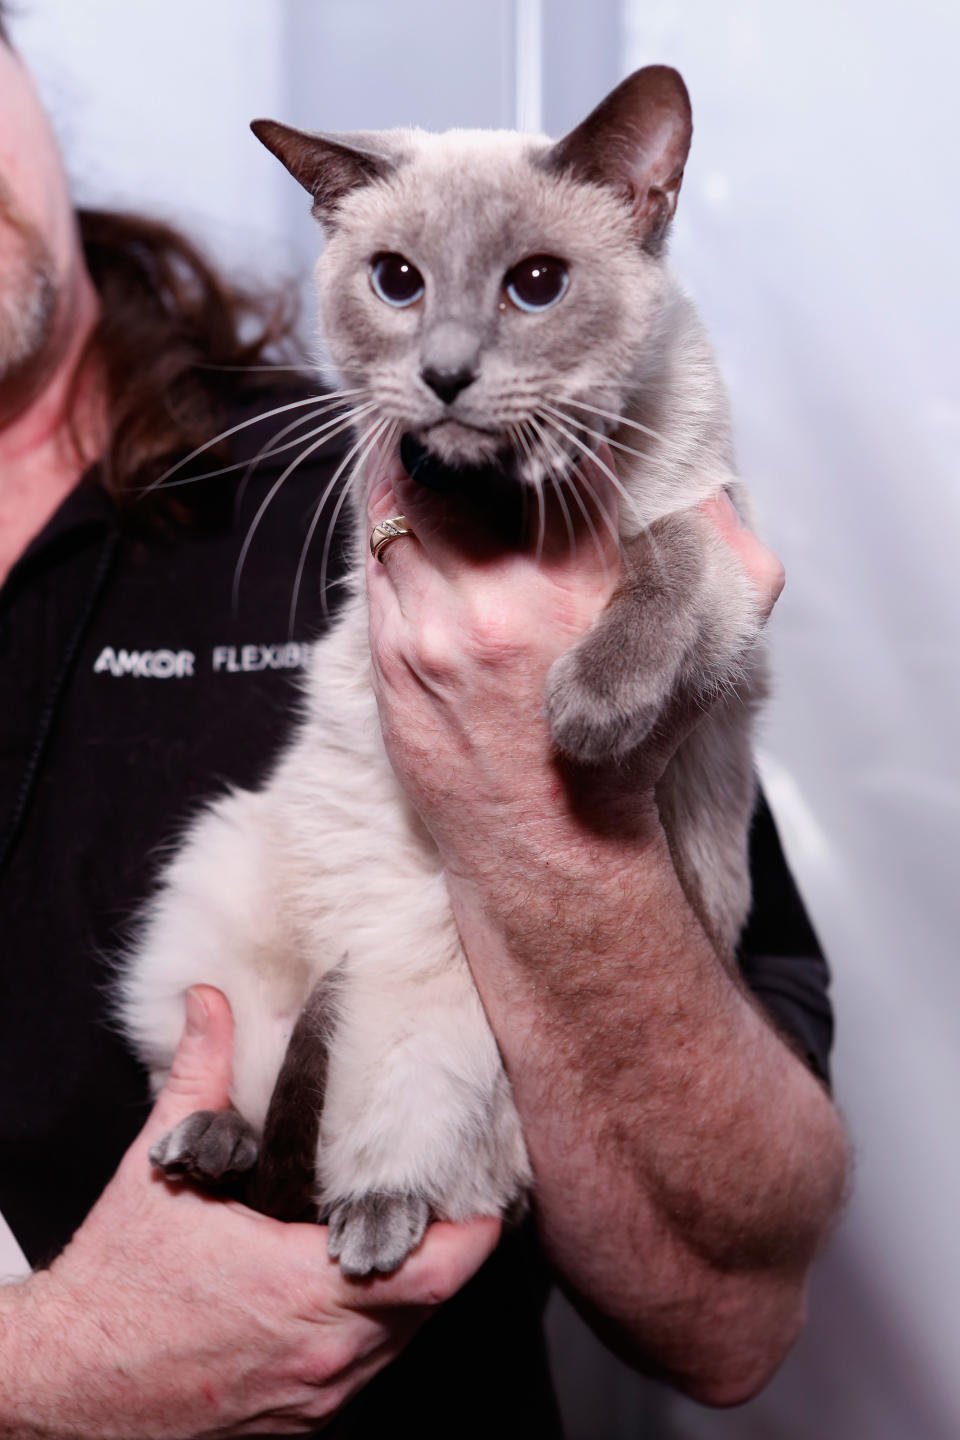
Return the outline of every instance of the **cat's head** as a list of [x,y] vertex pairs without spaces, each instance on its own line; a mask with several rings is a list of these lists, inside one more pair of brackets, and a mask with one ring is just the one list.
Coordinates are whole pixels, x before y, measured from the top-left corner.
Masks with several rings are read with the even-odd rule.
[[253,130],[310,193],[328,241],[316,269],[327,350],[346,387],[361,392],[365,426],[387,418],[447,465],[473,467],[511,455],[513,473],[535,485],[576,462],[595,431],[612,432],[617,415],[640,386],[657,345],[665,288],[662,251],[679,190],[692,130],[687,91],[677,71],[653,65],[631,75],[561,141],[510,132],[454,131],[439,135],[404,130],[345,135],[312,135],[269,121],[254,121]]

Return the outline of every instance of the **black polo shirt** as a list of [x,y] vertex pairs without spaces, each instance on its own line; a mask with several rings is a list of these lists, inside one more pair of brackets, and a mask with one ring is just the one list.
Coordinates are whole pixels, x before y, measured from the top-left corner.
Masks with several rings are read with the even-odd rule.
[[[0,1208],[33,1265],[46,1262],[62,1248],[104,1187],[148,1111],[146,1076],[107,1019],[111,961],[158,873],[164,852],[202,802],[230,785],[255,785],[265,774],[289,730],[297,680],[312,643],[327,624],[316,575],[323,526],[314,541],[294,630],[287,624],[300,547],[332,468],[332,451],[319,451],[291,476],[268,506],[250,544],[236,608],[232,601],[234,571],[244,537],[289,455],[263,461],[238,501],[234,474],[206,484],[192,525],[144,528],[136,512],[121,514],[91,472],[70,496],[10,574],[0,597]],[[547,1436],[558,1433],[538,1321],[549,1280],[527,1228],[509,1237],[473,1282],[430,1323],[401,1359],[346,1408],[329,1435],[372,1435],[405,1414],[423,1437],[456,1435]],[[755,905],[741,956],[745,979],[791,1042],[825,1078],[832,1032],[826,966],[786,866],[769,812],[762,805],[753,831]],[[260,425],[236,440],[233,459],[252,455],[267,439]],[[340,574],[343,540],[332,546],[331,579]]]

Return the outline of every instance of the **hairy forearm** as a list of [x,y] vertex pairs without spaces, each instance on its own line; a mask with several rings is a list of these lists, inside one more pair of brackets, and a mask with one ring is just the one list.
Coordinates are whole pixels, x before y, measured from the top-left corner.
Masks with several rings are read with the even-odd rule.
[[537,1178],[535,1203],[543,1243],[566,1282],[611,1341],[710,1400],[737,1400],[761,1383],[792,1341],[802,1319],[804,1274],[841,1200],[845,1149],[840,1126],[827,1096],[721,965],[681,891],[662,832],[655,824],[633,843],[579,835],[572,821],[561,843],[514,827],[507,854],[487,869],[481,844],[449,873],[451,895],[472,967],[511,1077]]
[[[35,1322],[32,1290],[45,1283],[43,1274],[28,1281],[0,1285],[0,1440],[23,1440],[27,1437],[44,1437],[55,1433],[49,1422],[48,1385],[40,1386],[36,1383],[37,1357],[46,1338]],[[76,1435],[82,1433],[78,1425]]]

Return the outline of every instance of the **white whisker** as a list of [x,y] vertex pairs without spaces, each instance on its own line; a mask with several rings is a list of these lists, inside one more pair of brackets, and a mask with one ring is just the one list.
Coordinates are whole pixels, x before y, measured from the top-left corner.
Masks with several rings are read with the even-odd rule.
[[[343,502],[357,475],[375,446],[383,440],[385,450],[391,450],[399,437],[401,427],[400,422],[385,417],[388,428],[385,437],[382,427],[374,436],[370,446],[359,458],[355,464],[348,480],[342,489],[325,537],[320,568],[320,585],[324,614],[328,613],[326,599],[328,589],[327,574],[330,553],[336,525]],[[293,619],[291,615],[291,627]]]
[[[285,404],[249,418],[222,432],[194,450],[167,470],[160,477],[145,488],[143,493],[148,493],[162,485],[172,475],[210,448],[242,430],[277,415],[310,405],[316,406],[325,398],[318,394]],[[359,390],[352,393],[363,393]]]
[[[309,414],[299,416],[280,431],[270,437],[255,457],[256,464],[263,459],[282,452],[300,443],[300,436],[284,445],[272,448],[275,440],[299,425],[308,424],[323,412],[317,411]],[[164,483],[161,488],[167,490],[197,483],[225,475],[248,466],[252,463],[245,459],[225,465],[214,470]],[[144,494],[155,487],[154,486],[141,487],[137,493]]]
[[625,425],[646,435],[664,445],[670,447],[671,443],[666,437],[649,427],[620,414],[602,409],[586,402],[568,397],[554,397],[543,397],[552,406],[565,406],[572,405],[614,421],[619,425]]
[[[235,611],[238,606],[239,586],[244,564],[255,533],[270,503],[288,477],[306,458],[329,440],[330,436],[325,434],[309,445],[286,467],[271,487],[258,509],[247,531],[234,572],[233,591],[233,604]],[[374,408],[373,402],[369,402],[366,408],[356,412],[342,422],[344,428],[353,423],[359,414],[365,414]]]
[[566,415],[546,402],[543,407],[547,413],[554,415],[600,442],[605,443],[613,449],[626,453],[636,458],[643,460],[648,458],[647,454],[612,438],[572,416]]
[[537,506],[537,538],[535,550],[535,559],[538,564],[542,561],[543,549],[545,541],[546,527],[546,510],[542,484],[537,480],[534,486]]
[[507,431],[510,442],[515,451],[519,448],[531,469],[534,463],[534,458],[522,429],[522,421],[508,424]]
[[[355,476],[376,442],[392,422],[388,419],[379,419],[367,428],[347,453],[328,483],[315,509],[300,553],[288,618],[288,632],[292,637],[304,570],[311,542],[321,515],[328,499],[341,475],[359,451],[363,452],[357,462],[337,501],[328,528],[328,540],[331,538],[342,506]],[[325,558],[329,553],[329,547],[325,545]],[[326,612],[326,598],[324,593],[323,604]]]
[[[573,434],[565,429],[555,418],[548,417],[544,412],[540,412],[541,419],[552,424],[573,443],[596,463],[598,467],[614,482],[619,493],[629,501],[629,497],[622,484],[614,475],[610,468],[603,463],[596,454]],[[649,526],[644,526],[642,533],[646,535],[651,545],[655,562],[661,574],[666,578],[666,571],[658,543]],[[599,500],[592,488],[580,472],[584,483],[599,505]]]
[[[276,445],[276,441],[300,426],[308,424],[334,407],[329,405],[304,415],[300,415],[269,437],[251,461],[240,460],[214,470],[167,483],[162,488],[166,490],[218,477],[246,467],[235,497],[235,504],[239,505],[250,477],[260,462],[298,446],[318,432],[313,430],[306,435],[299,435],[282,445]],[[349,419],[355,411],[349,410],[333,416],[327,423],[333,425],[344,419]],[[342,406],[344,402],[336,401],[335,406]]]
[[317,372],[319,368],[317,363],[306,362],[302,364],[292,364],[234,365],[226,365],[203,362],[196,362],[193,368],[222,372],[232,372],[253,373],[260,372],[277,373],[294,372],[301,373],[305,371]]
[[[551,473],[551,481],[562,513],[572,552],[575,556],[577,547],[576,533],[571,514],[564,495],[564,479]],[[584,509],[584,515],[595,540],[598,538],[590,520],[588,513]]]
[[619,548],[620,542],[619,533],[613,520],[606,508],[600,501],[598,495],[582,471],[577,471],[572,476],[568,473],[570,466],[569,459],[545,430],[538,426],[538,431],[544,444],[552,446],[554,450],[560,457],[563,467],[559,480],[560,486],[568,485],[586,524],[598,554],[605,569],[609,568],[606,552],[579,489],[580,483],[584,486],[597,507]]
[[560,506],[563,517],[571,555],[575,560],[577,548],[576,535],[571,516],[563,494],[562,482],[552,471],[548,471],[548,475],[552,489]]
[[[360,408],[355,404],[346,411],[324,420],[320,426],[303,434],[298,435],[292,440],[281,446],[273,446],[270,441],[271,448],[261,451],[249,464],[238,486],[235,504],[239,508],[245,494],[248,483],[261,459],[270,458],[296,446],[304,444],[330,430],[329,439],[333,439],[352,423]],[[291,430],[316,418],[319,411],[308,417],[300,416],[282,428],[272,439],[275,441]]]
[[613,470],[603,462],[591,448],[577,436],[558,421],[555,417],[548,415],[543,411],[537,411],[538,418],[548,426],[556,430],[575,446],[606,475],[622,498],[630,505],[630,496]]
[[[562,487],[552,469],[547,465],[547,472],[553,491],[559,502],[572,553],[576,553],[576,538],[571,516],[562,493]],[[533,456],[530,444],[524,437],[524,426],[526,422],[522,421],[514,428],[523,445],[526,456],[533,465]],[[537,441],[534,435],[532,443],[536,447]]]
[[[654,561],[662,577],[666,578],[667,574],[658,542],[649,526],[645,526],[641,533],[645,535],[651,547]],[[601,510],[599,498],[595,491],[581,471],[580,478],[595,502]],[[592,452],[588,451],[597,462],[600,467],[610,473],[602,464]],[[570,439],[577,440],[572,435]]]
[[585,487],[589,496],[603,517],[619,549],[621,545],[620,537],[612,518],[606,508],[601,502],[595,489],[581,472],[577,472],[577,481],[570,479],[568,483],[590,533],[605,569],[610,569],[607,556],[585,501],[580,493],[579,483]]
[[[511,422],[507,424],[507,434],[514,452],[520,450],[532,471],[534,467],[534,458],[528,442],[522,431],[522,420],[515,423]],[[531,485],[535,483],[532,477],[530,483],[524,483],[521,487],[521,495],[523,503],[523,518],[524,533],[527,534],[528,504],[528,493]]]

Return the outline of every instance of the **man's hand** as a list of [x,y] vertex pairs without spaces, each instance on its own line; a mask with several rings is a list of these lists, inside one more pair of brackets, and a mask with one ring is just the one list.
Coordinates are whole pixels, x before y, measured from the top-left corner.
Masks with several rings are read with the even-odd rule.
[[785,577],[783,566],[778,557],[751,531],[743,525],[732,502],[723,491],[702,504],[699,508],[709,518],[730,548],[735,552],[761,598],[761,607],[764,617],[768,618],[784,587]]
[[381,563],[370,557],[367,568],[373,664],[384,739],[397,774],[437,841],[449,870],[460,868],[462,844],[486,832],[493,840],[516,820],[533,827],[553,813],[560,783],[543,714],[544,688],[550,665],[582,636],[613,593],[620,571],[616,495],[601,468],[590,466],[587,479],[594,493],[586,516],[568,500],[566,517],[548,496],[539,555],[534,541],[525,548],[506,546],[475,507],[458,496],[427,493],[411,481],[396,457],[379,455],[376,462],[380,476],[369,489],[370,526],[399,510],[407,515],[414,533],[390,544]]
[[209,987],[198,987],[189,996],[187,1027],[167,1082],[145,1127],[95,1208],[51,1269],[0,1291],[0,1436],[159,1440],[299,1433],[315,1428],[400,1352],[428,1316],[470,1278],[498,1243],[498,1221],[431,1225],[420,1248],[393,1275],[348,1281],[327,1255],[325,1227],[276,1223],[235,1203],[219,1201],[161,1179],[147,1160],[150,1146],[189,1113],[228,1105],[233,1023],[225,997]]
[[[462,869],[465,845],[477,860],[476,842],[487,833],[499,855],[499,835],[512,823],[553,826],[559,808],[605,795],[604,773],[558,764],[544,718],[544,689],[550,665],[581,638],[614,593],[620,574],[616,492],[610,478],[614,458],[606,446],[584,468],[585,513],[567,498],[564,512],[550,494],[533,528],[542,525],[540,547],[506,548],[473,504],[456,495],[428,493],[410,479],[396,455],[377,454],[368,505],[369,527],[397,512],[405,513],[414,533],[389,544],[382,562],[367,558],[372,654],[383,733],[394,769],[440,847],[448,869]],[[647,813],[655,825],[654,784],[685,733],[702,715],[702,704],[680,703],[628,767],[610,767],[617,822],[623,829],[622,798],[628,780],[636,819],[647,795]],[[700,507],[736,555],[759,594],[761,614],[768,616],[784,585],[781,562],[740,521],[730,500],[722,492]]]

